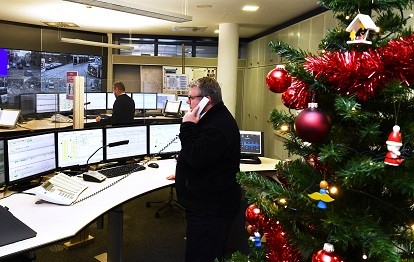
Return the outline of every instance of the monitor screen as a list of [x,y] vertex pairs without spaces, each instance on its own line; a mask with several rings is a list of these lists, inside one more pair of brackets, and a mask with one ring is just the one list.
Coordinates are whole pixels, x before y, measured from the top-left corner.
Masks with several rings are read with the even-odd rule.
[[[108,92],[107,95],[107,108],[108,110],[112,110],[113,109],[113,105],[115,101],[116,97],[115,96],[112,92]],[[130,93],[126,93],[127,95],[131,97],[133,95]]]
[[58,94],[36,94],[36,113],[53,113],[58,111]]
[[3,186],[6,182],[5,168],[5,164],[4,157],[5,159],[4,146],[4,140],[0,140],[0,186]]
[[181,149],[181,144],[179,139],[177,138],[180,131],[180,124],[162,124],[158,125],[149,125],[149,153],[152,154],[158,154],[156,155],[175,153],[179,152]]
[[23,116],[32,115],[36,113],[36,94],[20,94],[19,103],[20,103],[19,107]]
[[[84,129],[80,130],[59,131],[57,134],[57,154],[58,158],[57,165],[59,167],[66,167],[86,165],[89,157],[90,157],[88,164],[97,163],[103,161],[103,150],[98,148],[103,147],[103,129]],[[97,149],[98,150],[93,156],[92,155]]]
[[189,105],[188,103],[187,105],[188,97],[187,95],[178,95],[177,97],[177,101],[181,101],[182,102],[181,105],[181,109],[179,110],[184,111],[189,111],[190,108]]
[[167,101],[176,101],[176,94],[158,93],[157,96],[157,109],[162,110],[163,110]]
[[6,109],[2,109],[4,110],[0,110],[0,126],[7,127],[15,127],[16,124],[20,115],[20,110]]
[[59,96],[59,112],[69,112],[73,110],[73,100],[67,98],[67,97],[66,93],[60,93]]
[[8,183],[12,184],[18,181],[32,179],[52,171],[56,169],[55,148],[55,142],[54,133],[49,133],[45,134],[41,134],[17,138],[11,138],[7,140],[7,157],[8,179]]
[[132,97],[135,103],[135,109],[142,110],[156,110],[157,108],[157,93],[132,93]]
[[128,144],[112,147],[106,147],[106,155],[105,159],[108,161],[119,159],[123,159],[135,156],[142,156],[147,155],[147,126],[131,126],[129,127],[110,127],[106,128],[106,136],[105,134],[106,141],[106,145],[118,141],[129,140]]
[[106,102],[107,97],[106,93],[85,93],[85,99],[84,99],[86,106],[86,110],[106,110],[107,106],[107,100]]
[[164,114],[169,115],[178,115],[180,111],[180,107],[182,102],[180,101],[173,101],[167,100],[167,101],[166,105],[165,103]]
[[256,157],[265,155],[264,154],[264,133],[260,131],[240,131],[240,143],[241,155],[246,157],[253,156],[257,156]]

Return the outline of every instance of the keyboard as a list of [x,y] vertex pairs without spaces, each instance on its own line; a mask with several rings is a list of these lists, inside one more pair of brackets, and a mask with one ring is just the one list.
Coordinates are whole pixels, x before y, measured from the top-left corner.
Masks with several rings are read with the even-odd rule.
[[108,178],[110,178],[124,175],[143,170],[147,169],[146,168],[146,167],[138,163],[133,163],[129,164],[126,164],[124,165],[107,168],[102,169],[98,170],[98,172],[104,175]]

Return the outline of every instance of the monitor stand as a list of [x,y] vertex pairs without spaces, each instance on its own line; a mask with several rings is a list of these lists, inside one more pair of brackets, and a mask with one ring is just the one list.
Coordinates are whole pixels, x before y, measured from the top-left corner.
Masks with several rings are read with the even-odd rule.
[[255,156],[242,156],[240,159],[240,163],[243,164],[261,164],[261,159],[260,161],[259,157]]

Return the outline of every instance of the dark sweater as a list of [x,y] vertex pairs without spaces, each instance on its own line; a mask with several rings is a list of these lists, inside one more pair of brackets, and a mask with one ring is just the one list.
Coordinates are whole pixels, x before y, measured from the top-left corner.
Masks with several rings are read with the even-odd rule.
[[101,121],[102,123],[107,124],[118,125],[129,124],[133,123],[134,119],[135,109],[135,104],[132,98],[125,94],[121,94],[123,95],[117,96],[115,101],[113,105],[112,117],[104,118]]
[[238,212],[241,198],[241,190],[239,185],[236,180],[236,175],[239,171],[240,147],[240,138],[239,129],[235,120],[223,103],[219,103],[206,112],[197,124],[190,122],[185,122],[181,124],[179,137],[180,137],[182,148],[178,157],[176,169],[176,189],[179,202],[188,210],[202,214],[225,216],[233,216]]

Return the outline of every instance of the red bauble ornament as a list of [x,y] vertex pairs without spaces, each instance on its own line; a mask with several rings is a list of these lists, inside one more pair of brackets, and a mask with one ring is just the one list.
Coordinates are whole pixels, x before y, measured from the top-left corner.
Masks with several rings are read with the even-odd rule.
[[327,115],[318,108],[316,103],[309,103],[309,107],[301,112],[299,114],[296,118],[294,125],[295,131],[299,137],[305,141],[310,142],[319,142],[323,140],[330,131],[330,127],[331,121],[328,115]]
[[312,255],[312,262],[343,262],[344,260],[338,255],[334,252],[334,248],[332,244],[326,243],[325,242],[323,249]]
[[307,86],[305,83],[299,80],[294,80],[289,88],[284,92],[283,93],[281,97],[283,104],[287,107],[291,109],[302,109],[306,108],[306,107],[311,100],[311,93],[308,91]]
[[245,212],[246,218],[246,222],[253,227],[253,229],[260,231],[265,227],[268,221],[267,217],[262,213],[262,211],[254,204],[250,204],[252,205],[248,206]]
[[269,90],[275,93],[281,93],[285,91],[290,86],[292,81],[290,76],[288,72],[284,69],[284,66],[277,66],[277,67],[269,72],[266,77],[266,84]]

